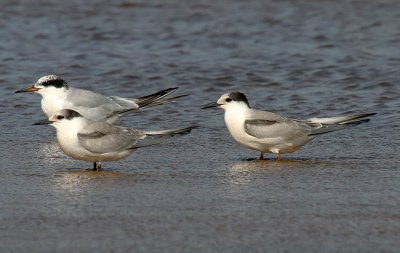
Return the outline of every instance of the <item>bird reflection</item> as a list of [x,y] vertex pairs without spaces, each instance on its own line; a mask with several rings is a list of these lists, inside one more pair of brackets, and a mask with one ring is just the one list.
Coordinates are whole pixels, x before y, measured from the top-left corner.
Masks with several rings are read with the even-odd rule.
[[58,174],[58,175],[54,180],[54,189],[58,191],[59,190],[70,193],[83,193],[89,188],[94,177],[92,173],[84,171],[81,172],[77,170],[75,171],[72,170],[68,171],[63,171],[63,172]]
[[56,183],[61,189],[68,190],[72,190],[74,191],[80,188],[84,189],[92,184],[96,184],[100,181],[108,181],[110,182],[114,180],[119,180],[128,176],[129,174],[117,172],[103,171],[101,173],[97,173],[93,171],[83,171],[80,169],[69,169],[69,170],[61,172],[56,179]]
[[262,171],[266,173],[268,171],[276,171],[284,169],[290,169],[299,168],[313,164],[320,163],[317,161],[300,159],[283,159],[278,162],[275,160],[248,160],[241,162],[228,165],[228,167],[232,173],[239,173],[237,174],[251,172],[255,173]]
[[277,178],[280,180],[284,180],[286,174],[294,170],[299,170],[313,168],[322,162],[316,161],[310,161],[298,159],[291,160],[282,160],[278,162],[274,160],[256,160],[239,162],[227,165],[228,170],[225,178],[226,182],[225,185],[229,186],[228,193],[235,198],[244,197],[257,189],[257,185],[262,185],[264,184],[273,178]]

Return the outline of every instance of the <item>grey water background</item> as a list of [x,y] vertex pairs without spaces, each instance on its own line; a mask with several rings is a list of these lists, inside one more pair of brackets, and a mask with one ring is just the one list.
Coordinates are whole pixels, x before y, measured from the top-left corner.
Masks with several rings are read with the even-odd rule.
[[[8,1],[2,0],[0,11],[0,155],[0,252],[398,252],[400,245],[400,180],[399,163],[400,49],[400,2],[394,0],[380,1],[230,1],[226,0],[214,1]],[[191,94],[175,104],[145,110],[125,118],[121,125],[142,129],[159,129],[182,126],[196,122],[202,126],[189,135],[159,146],[140,149],[128,158],[117,162],[104,163],[105,171],[100,173],[85,171],[92,165],[66,157],[56,145],[54,128],[31,126],[33,122],[42,119],[39,95],[12,93],[48,74],[59,74],[72,86],[95,90],[104,94],[137,97],[170,87],[179,86],[178,94]],[[284,161],[253,161],[259,153],[242,148],[233,141],[225,128],[222,111],[198,109],[205,103],[215,101],[224,93],[235,90],[245,92],[253,106],[296,118],[337,115],[356,112],[378,112],[371,122],[351,129],[322,136],[294,153],[284,156]]]

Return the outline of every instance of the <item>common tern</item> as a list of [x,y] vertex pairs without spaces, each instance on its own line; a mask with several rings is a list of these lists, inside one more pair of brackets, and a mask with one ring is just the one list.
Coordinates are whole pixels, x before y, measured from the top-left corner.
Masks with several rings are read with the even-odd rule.
[[178,96],[170,98],[165,98],[177,89],[176,87],[163,90],[150,95],[133,99],[129,99],[116,96],[107,96],[87,90],[71,87],[67,84],[65,80],[58,76],[54,75],[49,75],[39,78],[36,83],[23,89],[16,91],[16,93],[28,92],[33,93],[37,93],[42,96],[41,105],[43,111],[49,119],[55,112],[64,109],[69,109],[77,111],[86,118],[92,120],[101,120],[105,119],[108,123],[113,123],[128,112],[135,111],[139,109],[174,102],[176,99],[187,95]]
[[137,149],[142,147],[151,146],[161,143],[163,140],[176,135],[182,135],[190,133],[190,131],[199,126],[193,125],[188,127],[158,131],[145,131],[116,126],[103,121],[93,121],[86,118],[76,111],[68,109],[64,109],[55,113],[47,120],[35,123],[35,125],[46,125],[50,124],[56,128],[57,136],[57,140],[64,153],[75,159],[86,161],[93,162],[93,169],[98,171],[101,170],[101,162],[106,161],[115,161],[127,157]]
[[274,113],[255,109],[252,109],[245,95],[239,92],[231,92],[223,95],[219,98],[217,102],[213,102],[204,106],[203,109],[217,107],[224,109],[225,113],[224,117],[227,128],[234,139],[240,144],[247,148],[261,152],[259,159],[264,160],[264,153],[272,153],[276,155],[276,159],[280,160],[282,154],[290,153],[295,151],[318,136],[327,133],[343,129],[370,121],[369,117],[377,113],[370,113],[324,118],[313,118],[302,120],[289,119]]

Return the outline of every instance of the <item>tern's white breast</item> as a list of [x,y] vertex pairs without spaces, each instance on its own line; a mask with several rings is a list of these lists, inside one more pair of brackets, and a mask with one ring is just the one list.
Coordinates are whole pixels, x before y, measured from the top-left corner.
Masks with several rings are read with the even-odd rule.
[[43,111],[47,116],[49,118],[56,112],[63,109],[64,103],[67,96],[67,92],[64,88],[59,89],[55,88],[47,88],[48,90],[43,92],[42,95],[41,106]]
[[244,126],[245,120],[247,119],[250,109],[241,105],[236,106],[232,106],[227,110],[225,112],[225,122],[228,129],[233,138],[240,144],[248,148],[259,150],[260,149],[258,141],[256,138],[246,133]]
[[60,146],[63,151],[68,155],[76,159],[92,161],[94,159],[90,159],[91,155],[91,152],[89,152],[84,148],[81,145],[78,138],[77,133],[78,132],[73,129],[57,129],[57,139]]

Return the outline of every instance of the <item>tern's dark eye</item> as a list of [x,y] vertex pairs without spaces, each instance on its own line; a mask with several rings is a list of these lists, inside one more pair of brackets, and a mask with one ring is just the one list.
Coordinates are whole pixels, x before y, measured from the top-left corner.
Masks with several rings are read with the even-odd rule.
[[57,118],[59,120],[61,120],[65,118],[63,115],[58,115]]
[[232,99],[230,98],[226,98],[225,101],[226,102],[228,103],[232,101]]

